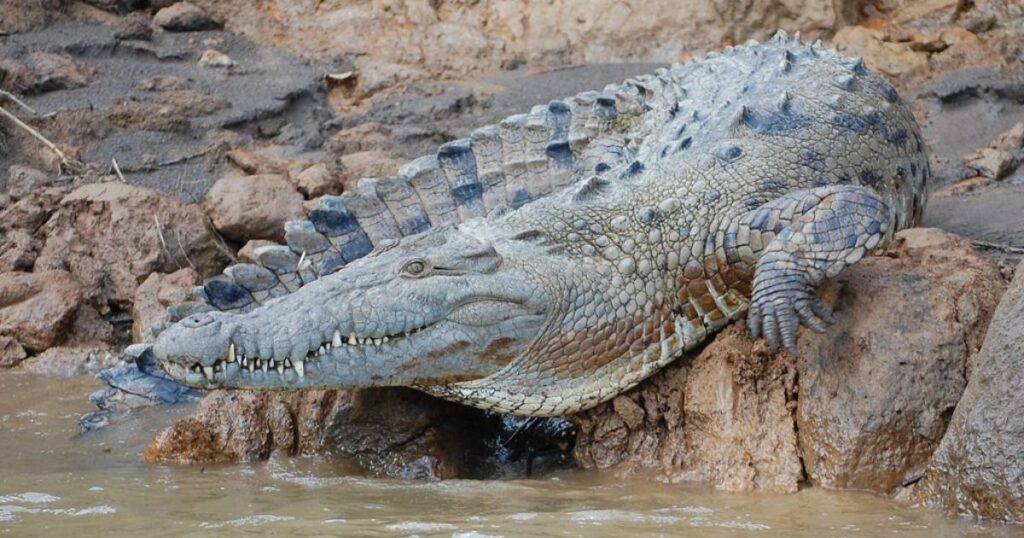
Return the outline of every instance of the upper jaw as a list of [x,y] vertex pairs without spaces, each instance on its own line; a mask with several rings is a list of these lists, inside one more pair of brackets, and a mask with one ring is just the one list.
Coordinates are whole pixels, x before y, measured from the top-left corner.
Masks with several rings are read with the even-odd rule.
[[[303,388],[316,382],[321,376],[322,361],[326,359],[339,360],[366,357],[374,347],[380,352],[397,339],[418,334],[428,327],[420,327],[399,334],[380,337],[358,337],[353,331],[344,336],[340,329],[336,329],[317,346],[309,348],[304,355],[293,354],[283,358],[265,358],[258,353],[246,356],[245,348],[232,342],[238,337],[229,338],[226,349],[220,358],[206,361],[168,357],[161,357],[161,363],[169,374],[194,386],[213,388],[226,385],[296,388]],[[255,350],[255,346],[248,347]]]

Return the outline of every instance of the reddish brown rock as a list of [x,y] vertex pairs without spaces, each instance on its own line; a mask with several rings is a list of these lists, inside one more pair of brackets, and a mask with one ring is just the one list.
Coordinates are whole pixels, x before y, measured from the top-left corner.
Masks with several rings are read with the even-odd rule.
[[270,246],[278,244],[268,240],[253,240],[248,242],[238,251],[237,256],[240,261],[257,264],[260,263],[255,253],[255,249],[265,246]]
[[226,237],[238,240],[265,239],[283,241],[284,225],[286,221],[304,217],[303,198],[283,175],[270,175],[230,176],[222,178],[216,182],[207,194],[203,204],[217,230]]
[[25,359],[27,355],[24,349],[17,341],[10,337],[6,336],[0,336],[0,368],[10,368],[16,366]]
[[473,476],[472,464],[481,456],[484,431],[481,412],[436,399],[411,389],[377,389],[351,392],[339,391],[274,392],[214,391],[206,397],[192,416],[181,420],[161,433],[151,442],[145,454],[146,461],[179,463],[248,462],[265,459],[275,452],[296,455],[319,453],[326,450],[349,458],[368,473],[390,476],[417,475],[427,469],[431,477],[444,478]]
[[205,30],[216,28],[218,24],[202,9],[191,3],[182,1],[161,9],[153,17],[153,24],[165,30],[173,32],[183,32]]
[[37,81],[31,91],[43,92],[55,90],[79,88],[86,86],[91,82],[92,72],[66,55],[38,51],[31,53],[28,57],[28,63],[34,74]]
[[38,84],[38,80],[33,72],[24,64],[8,58],[4,58],[0,60],[0,90],[4,90],[16,94],[21,94],[27,92]]
[[119,336],[113,325],[102,316],[92,305],[82,304],[75,313],[74,320],[65,339],[66,342],[82,345],[93,343],[101,344],[108,348]]
[[954,412],[949,426],[914,494],[917,499],[956,515],[966,515],[1018,523],[1024,522],[1024,400],[1021,396],[1021,389],[1024,385],[1024,324],[1024,263],[1016,271],[1017,275],[995,312],[983,345],[970,374],[968,385]]
[[170,274],[151,273],[136,291],[132,309],[132,339],[134,343],[153,342],[164,324],[171,321],[167,308],[190,299],[194,288],[202,283],[202,277],[189,267]]
[[36,270],[66,266],[83,284],[92,302],[103,314],[108,307],[129,310],[139,282],[152,272],[170,273],[187,267],[204,276],[216,275],[229,260],[227,249],[210,230],[205,216],[198,206],[181,203],[154,190],[115,182],[88,185],[78,188],[62,200],[58,212],[47,222],[43,231],[46,242],[36,262]]
[[936,229],[914,229],[901,232],[886,256],[870,257],[843,273],[823,291],[826,302],[833,307],[838,322],[823,335],[804,333],[798,348],[801,358],[798,364],[800,384],[797,423],[806,472],[812,484],[836,488],[852,488],[888,493],[920,475],[942,436],[966,384],[965,374],[982,342],[989,321],[1005,285],[996,266],[975,252],[968,241]]
[[81,287],[71,274],[64,271],[46,271],[34,273],[10,272],[0,274],[0,336],[5,336],[17,341],[25,350],[40,351],[58,344],[64,338],[66,330],[71,326],[82,299]]
[[303,195],[308,199],[316,198],[325,195],[337,195],[342,193],[344,184],[340,175],[331,173],[326,164],[318,163],[304,169],[295,176],[293,180],[296,186]]
[[404,164],[404,160],[397,158],[386,152],[375,150],[370,150],[346,155],[341,159],[345,173],[344,184],[349,188],[354,187],[359,178],[366,177],[385,177],[397,174],[399,167]]
[[796,387],[796,369],[789,356],[771,354],[764,343],[751,341],[742,323],[727,328],[694,358],[679,360],[634,389],[604,405],[572,417],[580,427],[575,452],[576,462],[585,468],[613,469],[619,475],[642,474],[673,482],[686,481],[706,482],[726,491],[752,491],[795,492],[803,477],[792,413]]
[[26,231],[16,229],[7,231],[0,230],[0,272],[19,271],[30,271],[36,258],[38,249],[42,245]]

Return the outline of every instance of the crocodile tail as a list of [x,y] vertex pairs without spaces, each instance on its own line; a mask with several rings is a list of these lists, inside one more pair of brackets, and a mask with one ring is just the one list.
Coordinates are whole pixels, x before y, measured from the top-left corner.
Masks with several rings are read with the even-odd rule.
[[557,100],[475,130],[467,137],[443,144],[434,155],[423,156],[402,166],[394,177],[360,179],[355,189],[340,196],[323,196],[305,219],[286,223],[285,244],[266,246],[254,250],[255,263],[237,263],[196,289],[196,295],[209,307],[227,311],[244,311],[286,294],[365,255],[383,241],[424,232],[435,226],[460,223],[496,212],[515,209],[630,158],[631,153],[624,149],[630,139],[637,139],[652,113],[662,114],[677,97],[669,70],[661,69],[654,74],[632,79],[599,92],[591,90],[563,100]]

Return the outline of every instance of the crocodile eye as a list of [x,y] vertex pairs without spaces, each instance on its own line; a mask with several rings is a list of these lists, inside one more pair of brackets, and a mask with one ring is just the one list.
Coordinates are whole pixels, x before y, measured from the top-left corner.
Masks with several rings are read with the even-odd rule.
[[415,259],[406,263],[402,270],[402,273],[408,276],[417,277],[423,276],[427,271],[427,265],[425,261],[419,259]]

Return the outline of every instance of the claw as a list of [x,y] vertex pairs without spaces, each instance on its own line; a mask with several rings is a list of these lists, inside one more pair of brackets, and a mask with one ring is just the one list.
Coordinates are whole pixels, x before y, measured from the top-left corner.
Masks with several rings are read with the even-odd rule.
[[760,337],[762,328],[762,315],[757,305],[751,304],[749,308],[748,317],[748,327],[753,339],[756,339]]
[[835,319],[833,313],[821,303],[820,299],[815,296],[810,300],[810,305],[816,315],[825,323],[826,327],[835,323]]
[[773,351],[777,350],[779,346],[779,338],[778,321],[774,309],[770,309],[764,313],[763,328],[764,337]]

